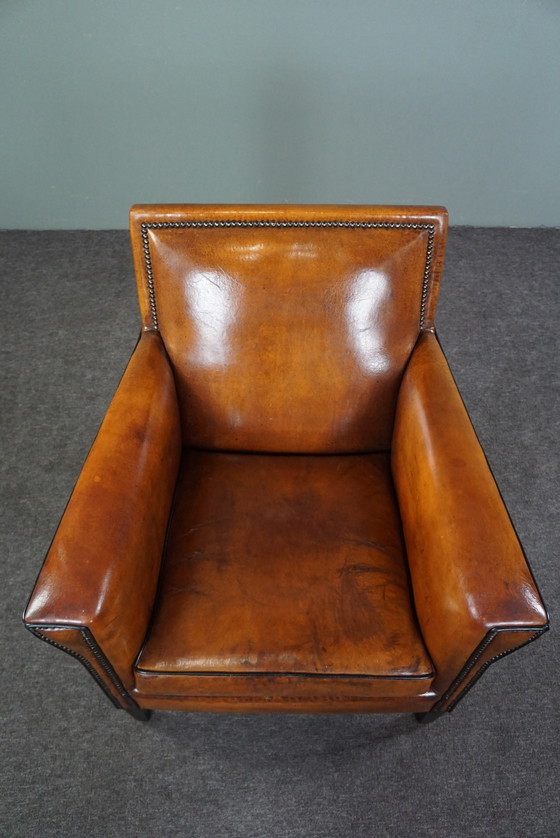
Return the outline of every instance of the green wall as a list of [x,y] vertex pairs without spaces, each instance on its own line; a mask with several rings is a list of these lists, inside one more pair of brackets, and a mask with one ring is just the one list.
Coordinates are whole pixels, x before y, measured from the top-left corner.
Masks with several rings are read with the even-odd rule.
[[134,202],[257,202],[442,203],[450,207],[451,223],[485,225],[560,225],[560,0],[149,0],[0,0],[0,228],[117,228],[126,226],[128,207]]

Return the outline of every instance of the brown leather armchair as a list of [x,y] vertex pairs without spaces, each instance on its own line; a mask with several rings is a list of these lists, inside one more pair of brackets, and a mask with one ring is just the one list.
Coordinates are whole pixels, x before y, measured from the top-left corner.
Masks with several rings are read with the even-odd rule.
[[23,620],[32,633],[79,659],[116,705],[143,719],[150,709],[297,712],[414,712],[427,721],[452,708],[492,662],[538,637],[548,628],[546,611],[437,339],[434,316],[445,245],[447,214],[442,208],[320,206],[189,206],[138,206],[131,210],[131,229],[143,326],[140,339],[81,473],[40,574]]

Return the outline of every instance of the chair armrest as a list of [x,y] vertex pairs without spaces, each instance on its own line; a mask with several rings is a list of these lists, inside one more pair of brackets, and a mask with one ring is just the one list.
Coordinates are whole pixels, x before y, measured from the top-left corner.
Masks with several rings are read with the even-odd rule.
[[417,617],[437,672],[434,688],[441,698],[436,709],[451,709],[462,694],[493,661],[533,639],[547,629],[547,614],[508,514],[435,334],[423,331],[414,350],[400,387],[392,447],[392,467],[403,527]]
[[119,706],[131,707],[127,692],[133,687],[132,665],[146,632],[155,596],[163,545],[181,452],[180,422],[173,376],[159,333],[153,331],[143,331],[79,477],[39,576],[24,616],[25,625],[44,639],[81,660]]

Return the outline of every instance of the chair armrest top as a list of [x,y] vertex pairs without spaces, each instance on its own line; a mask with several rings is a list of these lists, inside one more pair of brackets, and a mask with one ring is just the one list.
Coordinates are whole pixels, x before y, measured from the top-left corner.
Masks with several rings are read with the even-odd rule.
[[416,345],[402,382],[398,400],[392,451],[392,468],[400,509],[418,620],[436,667],[453,668],[461,666],[490,630],[501,628],[541,628],[547,626],[547,614],[510,519],[436,336],[430,332],[423,332]]
[[116,670],[129,667],[143,639],[153,604],[166,528],[180,457],[181,446],[179,417],[173,377],[159,333],[144,330],[115,394],[77,482],[43,566],[24,616],[27,626],[85,626],[91,631]]

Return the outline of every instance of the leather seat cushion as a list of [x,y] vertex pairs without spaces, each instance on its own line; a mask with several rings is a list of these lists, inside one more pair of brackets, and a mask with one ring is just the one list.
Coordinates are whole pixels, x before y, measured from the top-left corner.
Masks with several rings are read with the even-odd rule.
[[291,678],[317,680],[311,688],[314,692],[345,676],[363,688],[364,680],[383,681],[382,694],[418,694],[429,685],[417,683],[432,677],[432,664],[418,632],[411,597],[400,523],[387,454],[305,455],[246,454],[190,450],[183,457],[151,630],[136,663],[137,690],[151,694],[231,694],[256,689],[266,675],[289,691]]

